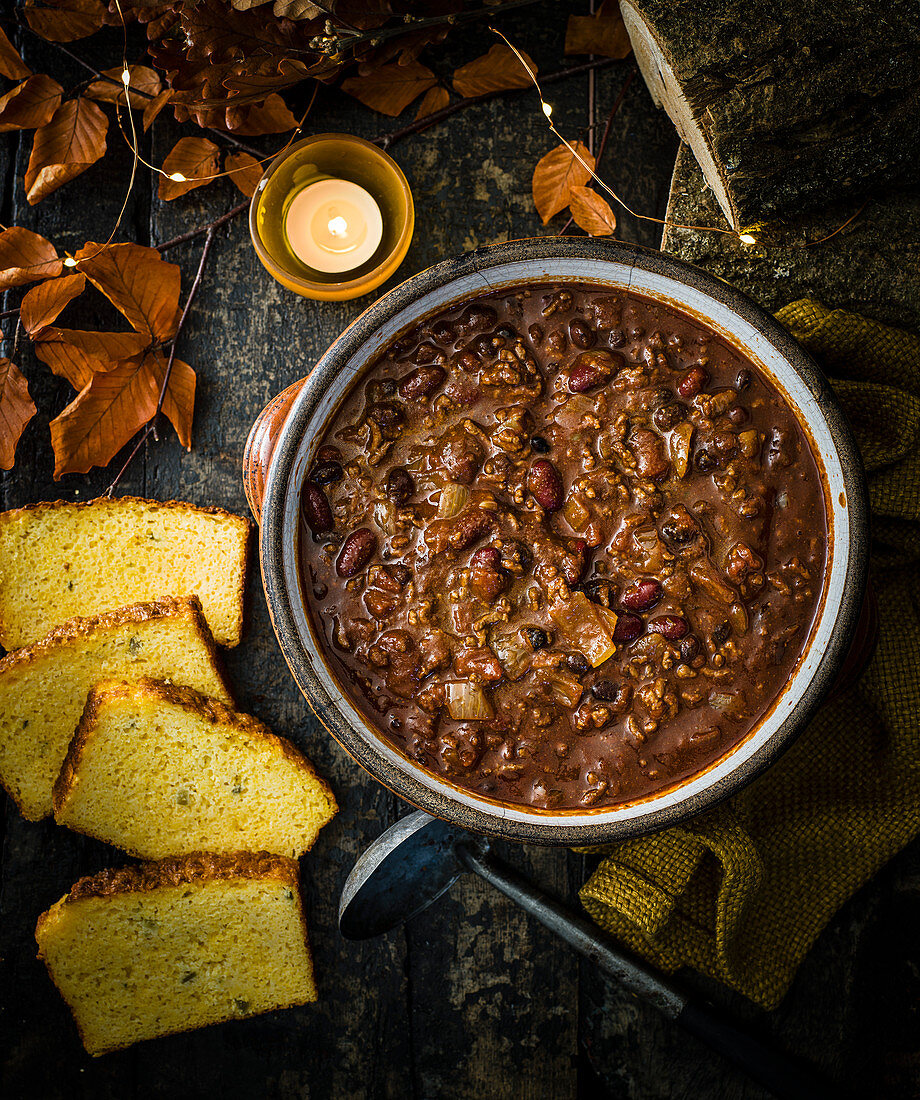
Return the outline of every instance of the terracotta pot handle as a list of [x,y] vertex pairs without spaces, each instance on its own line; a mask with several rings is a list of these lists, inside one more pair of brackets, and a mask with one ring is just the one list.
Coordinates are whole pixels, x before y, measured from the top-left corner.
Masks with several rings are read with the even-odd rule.
[[278,435],[296,398],[305,382],[305,378],[293,384],[273,398],[257,417],[251,429],[245,446],[242,465],[244,491],[256,523],[261,524],[261,510],[268,471]]

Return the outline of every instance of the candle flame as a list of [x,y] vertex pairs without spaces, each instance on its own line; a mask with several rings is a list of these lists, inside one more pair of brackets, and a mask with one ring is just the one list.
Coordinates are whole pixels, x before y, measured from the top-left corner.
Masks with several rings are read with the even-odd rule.
[[345,235],[348,231],[348,224],[345,218],[338,216],[333,218],[328,222],[327,227],[331,235],[335,237],[340,237]]
[[752,245],[756,243],[756,237],[750,233],[747,232],[739,234],[739,240],[743,243],[747,245]]

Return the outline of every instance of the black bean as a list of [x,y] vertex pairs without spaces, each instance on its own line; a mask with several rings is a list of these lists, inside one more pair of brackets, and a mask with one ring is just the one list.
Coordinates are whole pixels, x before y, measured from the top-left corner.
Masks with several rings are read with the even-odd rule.
[[750,370],[746,368],[742,368],[739,372],[736,378],[735,387],[738,392],[741,392],[749,387],[753,379],[753,376]]
[[565,664],[569,671],[580,677],[585,676],[591,670],[591,666],[587,659],[580,653],[571,653],[566,655],[565,660]]
[[415,484],[410,474],[403,467],[395,467],[389,472],[385,486],[385,491],[388,499],[393,503],[402,504],[409,500],[415,492]]
[[692,634],[687,634],[680,642],[679,647],[682,660],[687,663],[693,660],[700,652],[701,644],[698,638]]
[[697,533],[696,529],[689,525],[682,525],[676,522],[667,522],[661,527],[661,532],[665,539],[674,545],[679,546],[686,544],[693,540]]
[[622,330],[616,329],[610,331],[609,336],[609,346],[615,348],[623,347],[627,342],[626,336]]
[[603,679],[598,681],[592,686],[591,691],[595,698],[601,701],[608,702],[612,702],[616,700],[618,692],[618,686],[612,681],[607,679]]
[[496,329],[496,335],[506,340],[513,340],[517,338],[518,334],[516,331],[508,326],[501,326]]
[[687,417],[687,408],[683,403],[673,402],[656,409],[653,415],[653,422],[656,428],[662,431],[667,431],[672,429]]
[[394,578],[400,585],[405,586],[413,578],[412,570],[404,564],[398,563],[392,567],[392,574]]
[[737,426],[745,423],[748,419],[748,412],[742,405],[735,405],[728,410],[727,416],[731,423]]
[[341,480],[344,476],[343,466],[338,462],[332,461],[321,464],[314,468],[310,479],[318,485],[326,485],[335,483]]
[[587,598],[596,604],[606,607],[612,607],[616,601],[617,595],[616,586],[610,581],[606,579],[594,579],[586,582],[581,586]]
[[530,440],[530,444],[531,448],[534,452],[542,454],[549,453],[551,446],[547,440],[543,436],[535,435]]
[[549,639],[545,631],[538,627],[526,627],[525,632],[531,645],[534,650],[539,650],[545,648],[549,643]]
[[701,449],[696,452],[695,459],[696,466],[701,472],[706,473],[712,472],[720,467],[720,463],[718,457],[708,450]]
[[730,623],[726,620],[719,624],[711,633],[711,639],[714,646],[719,647],[729,638],[731,631]]

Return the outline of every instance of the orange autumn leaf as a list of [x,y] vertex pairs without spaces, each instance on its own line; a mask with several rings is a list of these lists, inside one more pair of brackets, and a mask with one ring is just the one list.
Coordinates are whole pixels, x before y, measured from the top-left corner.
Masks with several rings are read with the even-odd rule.
[[[76,398],[50,425],[55,461],[54,480],[69,472],[84,473],[94,466],[104,466],[154,416],[167,362],[161,352],[150,352],[119,363],[110,370],[95,373]],[[189,365],[176,359],[173,364],[163,410],[174,426],[183,445],[190,448],[196,375]]]
[[[158,197],[165,201],[171,201],[206,183],[218,173],[218,146],[206,138],[192,137],[184,137],[179,140],[167,156],[162,166],[162,171],[168,174],[159,178]],[[186,177],[184,180],[174,180],[166,177],[173,173]]]
[[[453,77],[453,87],[458,94],[466,98],[474,97],[492,92],[532,86],[532,82],[524,66],[511,49],[503,43],[495,45],[484,55],[456,70]],[[521,50],[522,55],[536,74],[537,67],[530,57]]]
[[580,142],[575,142],[571,147],[577,151],[579,161],[565,144],[559,146],[540,159],[533,174],[532,189],[534,202],[543,224],[547,224],[552,217],[569,205],[573,187],[584,186],[591,177],[595,162],[587,147]]
[[107,118],[100,108],[90,100],[79,98],[62,104],[48,123],[36,131],[31,155],[25,176],[26,198],[33,206],[56,189],[82,173],[103,156],[106,150]]
[[17,445],[26,426],[35,414],[37,409],[29,394],[27,381],[17,367],[8,359],[2,358],[0,362],[0,469],[11,470],[14,464]]
[[567,24],[564,52],[567,56],[577,54],[590,54],[619,59],[626,58],[633,49],[624,24],[618,4],[613,0],[606,0],[595,14],[586,16],[570,15]]
[[0,133],[25,129],[36,129],[46,124],[52,117],[60,105],[63,94],[62,86],[46,75],[40,74],[29,78],[8,92],[0,98]]
[[280,95],[275,92],[266,98],[264,102],[237,109],[227,108],[227,127],[235,134],[242,136],[257,136],[268,134],[285,132],[296,127],[297,119],[289,109]]
[[105,247],[89,242],[75,256],[79,268],[127,319],[133,328],[159,342],[171,338],[175,333],[178,321],[178,306],[180,290],[180,270],[178,266],[162,260],[156,249],[134,244],[118,244]]
[[227,155],[225,159],[225,170],[231,173],[229,177],[244,195],[248,197],[252,197],[265,169],[256,158],[245,152],[235,152]]
[[153,99],[149,101],[144,109],[142,121],[143,131],[146,133],[160,112],[169,104],[173,97],[174,93],[173,89],[169,88],[162,91]]
[[59,275],[64,267],[53,245],[42,236],[24,228],[14,226],[0,232],[0,291]]
[[[162,89],[161,81],[157,72],[151,68],[141,65],[128,66],[130,77],[131,107],[138,109],[145,109],[151,98],[159,95]],[[103,71],[102,75],[111,79],[93,81],[83,94],[98,101],[124,104],[126,90],[122,80],[123,67],[119,66]]]
[[578,186],[572,188],[569,205],[572,217],[576,224],[592,236],[610,236],[616,231],[616,217],[608,202],[598,193],[586,187]]
[[34,338],[33,349],[37,357],[57,375],[64,378],[78,391],[82,390],[95,372],[109,370],[120,361],[142,353],[149,341],[145,334],[133,332],[103,332],[46,327]]
[[20,318],[25,329],[33,337],[43,329],[52,324],[68,303],[78,296],[84,289],[86,280],[84,274],[76,273],[52,280],[48,280],[29,291],[23,298],[20,309]]
[[0,74],[10,79],[17,80],[22,80],[32,75],[32,71],[25,63],[18,52],[9,39],[4,31],[0,27]]
[[102,27],[107,8],[103,0],[26,0],[25,14],[30,27],[41,37],[53,42],[67,42],[86,37]]
[[365,105],[381,113],[394,117],[400,114],[420,95],[436,84],[436,78],[432,71],[416,60],[404,66],[395,62],[380,67],[367,74],[349,78],[342,82],[342,90],[351,95]]
[[415,118],[418,119],[434,113],[448,106],[450,98],[449,93],[444,87],[436,86],[427,91],[421,101]]

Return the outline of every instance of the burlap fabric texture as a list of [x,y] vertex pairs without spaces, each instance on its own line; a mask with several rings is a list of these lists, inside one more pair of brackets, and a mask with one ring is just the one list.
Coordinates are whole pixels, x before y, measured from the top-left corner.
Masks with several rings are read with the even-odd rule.
[[825,369],[856,433],[868,473],[873,526],[871,577],[879,602],[880,636],[873,659],[859,679],[823,707],[809,727],[776,764],[734,798],[683,825],[616,845],[582,889],[581,900],[596,922],[664,970],[690,966],[719,979],[767,1008],[781,1001],[801,961],[835,910],[920,831],[920,337],[805,299],[783,308],[777,316]]

